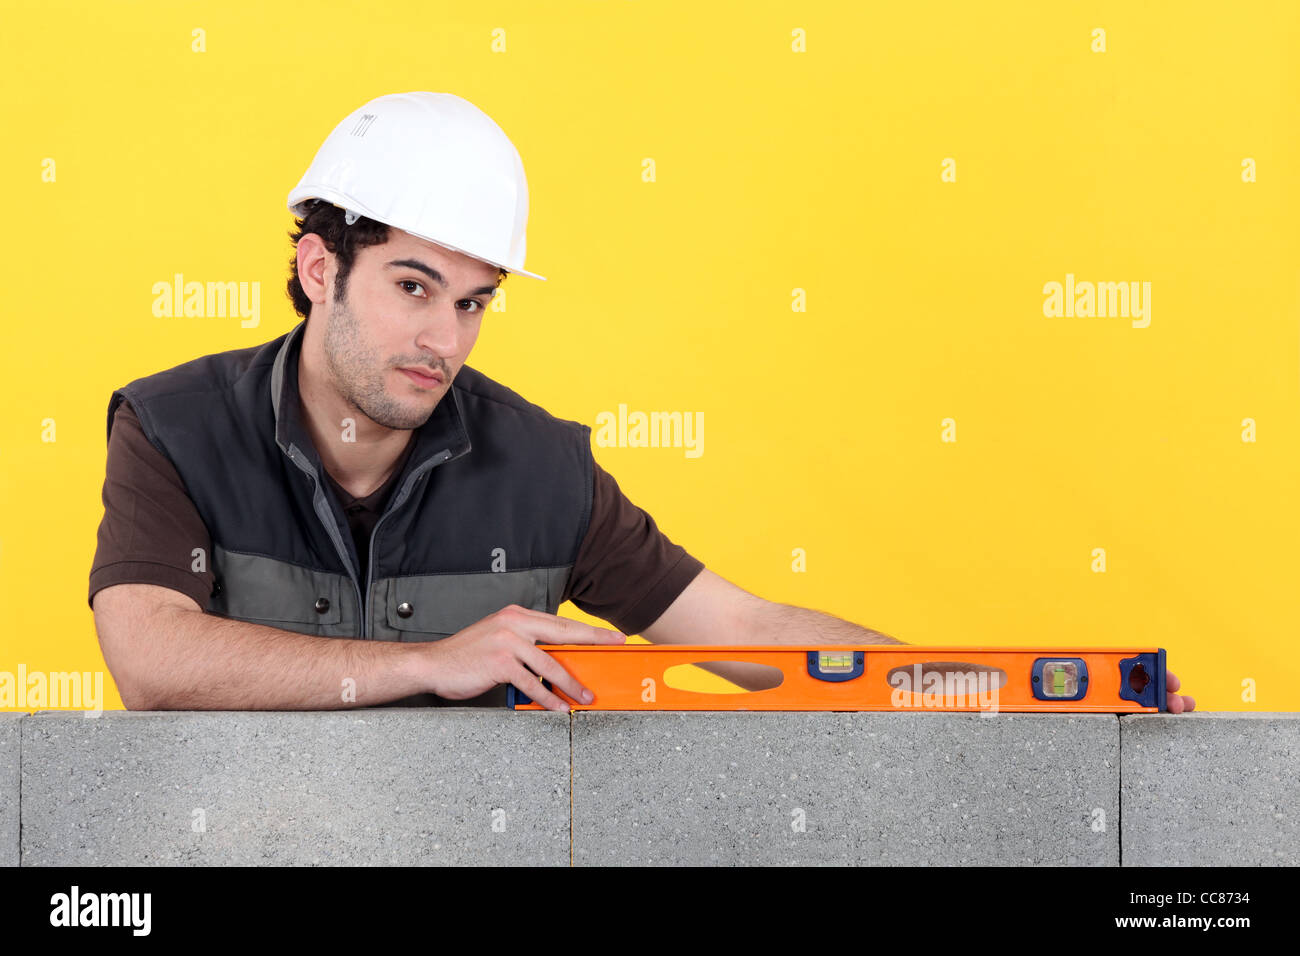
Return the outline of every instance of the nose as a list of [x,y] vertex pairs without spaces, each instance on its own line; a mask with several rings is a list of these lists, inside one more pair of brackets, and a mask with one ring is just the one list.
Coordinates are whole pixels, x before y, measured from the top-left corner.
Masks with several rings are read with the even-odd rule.
[[459,346],[460,322],[454,302],[449,302],[431,311],[430,315],[422,325],[416,339],[416,345],[423,350],[431,353],[436,357],[433,364],[449,359],[456,354]]

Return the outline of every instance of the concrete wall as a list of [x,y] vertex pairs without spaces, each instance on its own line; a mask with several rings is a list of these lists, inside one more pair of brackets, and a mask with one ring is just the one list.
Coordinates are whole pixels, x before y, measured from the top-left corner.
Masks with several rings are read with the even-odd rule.
[[991,718],[959,713],[624,713],[588,711],[575,715],[573,738],[573,836],[575,864],[829,864],[992,865],[1008,863],[1118,865],[1119,725],[1114,715],[1003,715]]
[[1124,863],[1133,865],[1172,866],[1300,865],[1300,714],[1197,714],[1173,716],[1137,715],[1123,718],[1122,791]]
[[515,712],[469,708],[393,709],[326,712],[196,712],[0,715],[0,865],[195,864],[633,864],[1086,865],[1295,864],[1300,861],[1300,714],[1093,715],[705,712]]
[[19,864],[19,829],[20,731],[22,720],[21,715],[0,713],[0,866],[15,866]]
[[95,720],[71,713],[42,714],[22,720],[22,865],[277,864],[569,864],[569,720],[565,715],[470,708],[427,711],[396,708],[315,713],[110,712]]

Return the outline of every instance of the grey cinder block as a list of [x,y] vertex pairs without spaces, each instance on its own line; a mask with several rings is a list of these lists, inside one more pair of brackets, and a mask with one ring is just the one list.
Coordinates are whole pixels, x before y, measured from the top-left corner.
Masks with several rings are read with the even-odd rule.
[[1124,865],[1179,866],[1228,865],[1300,865],[1300,713],[1194,713],[1178,715],[1132,715],[1121,718],[1122,777],[1122,856]]
[[578,712],[573,722],[573,856],[575,864],[733,864],[1116,865],[1118,861],[1119,724],[1115,715],[961,714],[956,713]]
[[20,763],[20,723],[25,715],[14,713],[2,713],[0,717],[0,866],[19,866],[19,785]]
[[290,864],[569,864],[569,719],[563,714],[472,708],[412,708],[317,712],[107,712],[96,720],[77,714],[44,713],[22,720],[22,865]]

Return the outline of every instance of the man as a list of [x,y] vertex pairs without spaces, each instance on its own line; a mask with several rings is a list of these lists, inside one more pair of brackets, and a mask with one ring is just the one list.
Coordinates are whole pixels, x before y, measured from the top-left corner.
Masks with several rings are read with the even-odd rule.
[[[451,94],[410,93],[380,97],[351,114],[330,134],[288,202],[299,218],[289,291],[303,324],[263,346],[210,355],[133,382],[110,399],[105,509],[89,598],[106,661],[130,709],[318,709],[385,704],[501,704],[509,684],[551,709],[569,709],[537,676],[586,703],[593,695],[535,645],[541,643],[624,643],[624,634],[555,616],[563,600],[656,643],[901,643],[888,636],[812,610],[771,603],[728,583],[663,535],[591,458],[588,426],[557,419],[465,364],[492,296],[507,273],[542,279],[523,269],[528,198],[521,160],[505,134],[481,111]],[[715,670],[755,688],[766,685],[751,667],[718,665]],[[1170,710],[1183,710],[1183,698],[1170,694]]]

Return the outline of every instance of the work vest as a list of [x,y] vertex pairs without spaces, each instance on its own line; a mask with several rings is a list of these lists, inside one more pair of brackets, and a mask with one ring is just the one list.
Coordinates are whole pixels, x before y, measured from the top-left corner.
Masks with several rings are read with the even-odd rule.
[[[367,567],[361,568],[346,518],[303,423],[296,375],[304,323],[264,345],[212,354],[136,380],[112,393],[107,414],[110,433],[117,405],[125,398],[135,411],[150,442],[173,463],[211,536],[211,555],[187,554],[196,570],[207,559],[215,576],[209,613],[317,636],[412,642],[440,640],[513,603],[554,614],[558,608],[590,519],[593,472],[589,426],[555,417],[469,366],[463,366],[426,423],[414,432],[414,447],[373,530]],[[506,687],[500,686],[478,698],[450,702],[426,693],[391,703],[405,705],[505,705]]]

